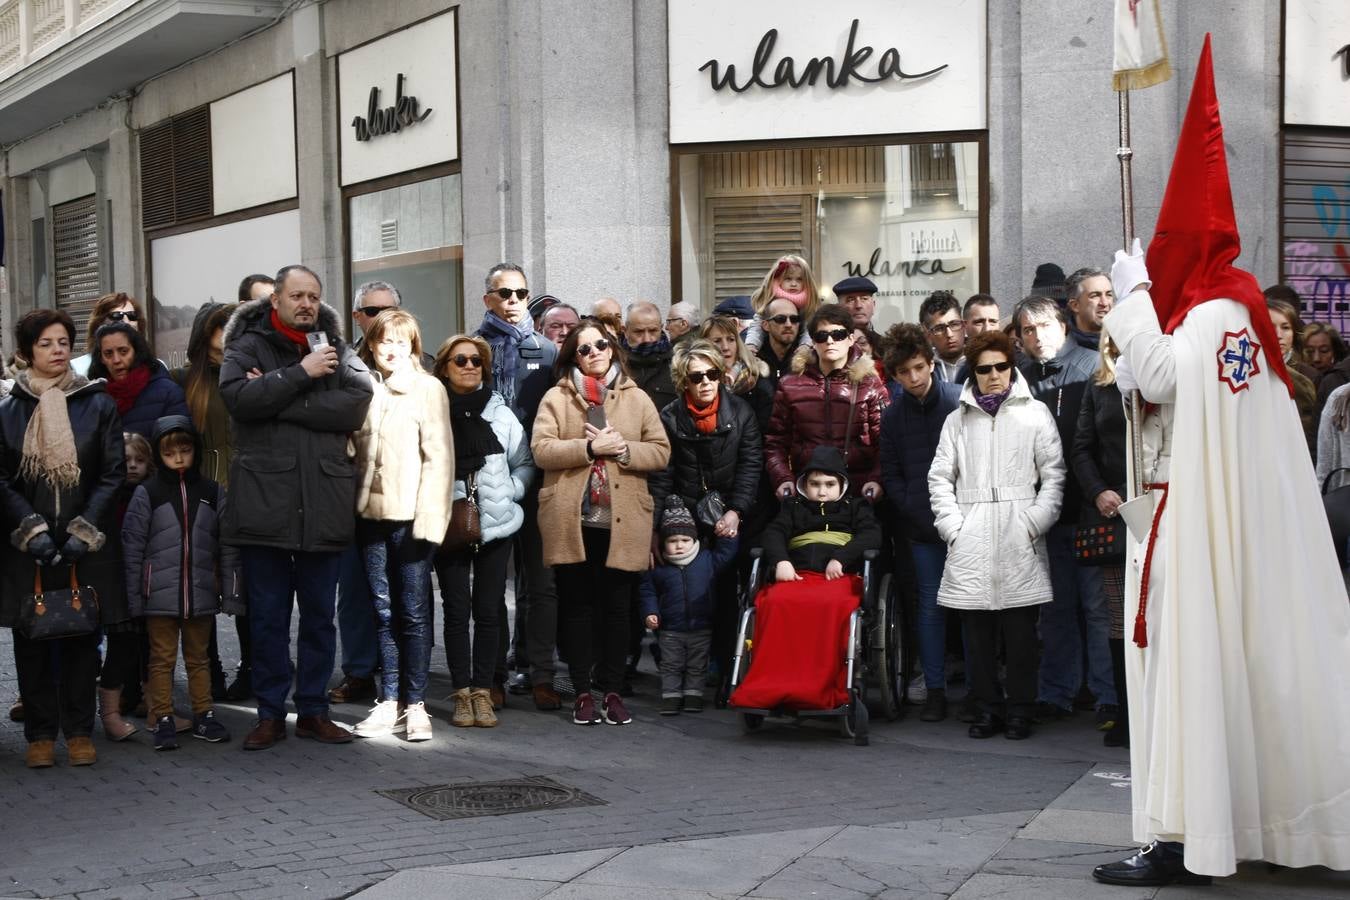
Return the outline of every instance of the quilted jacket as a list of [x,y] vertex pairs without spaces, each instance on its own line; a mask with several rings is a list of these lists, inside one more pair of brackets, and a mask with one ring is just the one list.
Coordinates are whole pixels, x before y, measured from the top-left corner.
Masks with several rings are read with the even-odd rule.
[[671,494],[680,494],[689,510],[694,510],[706,491],[719,490],[727,507],[745,516],[755,503],[763,465],[761,437],[754,412],[749,403],[722,386],[720,392],[716,429],[710,435],[698,432],[688,411],[684,398],[677,398],[661,410],[660,416],[671,444],[671,457],[666,469],[649,475],[649,489],[654,498],[663,499]]
[[[786,482],[796,484],[797,476],[817,445],[829,445],[845,450],[850,492],[858,497],[867,481],[880,483],[880,440],[882,415],[888,403],[888,390],[877,376],[871,355],[855,352],[848,365],[824,375],[817,364],[814,349],[805,348],[798,351],[792,362],[792,373],[779,380],[769,425],[764,438],[766,475],[774,489]],[[856,390],[851,440],[845,435],[850,404]]]
[[960,406],[947,417],[928,478],[936,530],[949,547],[938,598],[939,605],[960,609],[993,610],[1039,604],[1053,599],[1044,535],[1056,521],[1064,491],[1065,466],[1055,420],[1046,405],[1032,397],[1023,378],[1016,377],[1009,396],[994,417],[977,406],[972,385],[963,387]]
[[[510,536],[522,526],[524,515],[520,502],[534,477],[534,465],[523,427],[499,394],[494,392],[481,413],[505,451],[487,456],[483,465],[475,474],[482,539],[484,543]],[[452,499],[457,500],[466,497],[465,481],[461,478],[454,481]]]

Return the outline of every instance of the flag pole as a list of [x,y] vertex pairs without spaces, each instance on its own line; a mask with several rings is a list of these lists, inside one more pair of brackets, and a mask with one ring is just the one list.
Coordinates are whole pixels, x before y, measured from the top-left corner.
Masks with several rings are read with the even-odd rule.
[[[1132,182],[1132,159],[1133,153],[1130,141],[1130,111],[1128,90],[1118,90],[1119,145],[1116,153],[1120,168],[1123,245],[1126,253],[1130,252],[1135,235]],[[1142,434],[1142,403],[1140,393],[1137,389],[1129,392],[1129,426],[1131,450],[1130,467],[1131,500],[1144,495],[1143,463],[1144,453]]]

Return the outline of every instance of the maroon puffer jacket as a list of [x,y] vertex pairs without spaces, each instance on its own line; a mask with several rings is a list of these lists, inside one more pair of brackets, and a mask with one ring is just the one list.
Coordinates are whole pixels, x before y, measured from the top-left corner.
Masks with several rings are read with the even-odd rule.
[[[871,355],[856,352],[848,366],[824,376],[818,366],[814,350],[808,348],[798,351],[791,364],[791,373],[780,378],[774,398],[772,414],[764,440],[767,474],[770,486],[775,489],[784,482],[795,483],[814,447],[824,444],[847,450],[846,460],[849,476],[849,493],[859,497],[865,482],[881,482],[879,469],[881,420],[890,395],[876,373]],[[849,406],[856,387],[856,393],[851,440],[846,440]]]

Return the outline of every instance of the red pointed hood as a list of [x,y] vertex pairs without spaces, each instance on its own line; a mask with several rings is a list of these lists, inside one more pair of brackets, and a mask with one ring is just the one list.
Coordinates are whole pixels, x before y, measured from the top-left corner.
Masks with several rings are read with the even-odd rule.
[[1263,294],[1253,275],[1232,265],[1241,249],[1232,200],[1213,71],[1210,36],[1206,35],[1153,239],[1148,246],[1146,264],[1153,283],[1151,293],[1163,330],[1171,334],[1195,306],[1215,298],[1229,298],[1247,305],[1258,342],[1262,345],[1270,368],[1293,392]]

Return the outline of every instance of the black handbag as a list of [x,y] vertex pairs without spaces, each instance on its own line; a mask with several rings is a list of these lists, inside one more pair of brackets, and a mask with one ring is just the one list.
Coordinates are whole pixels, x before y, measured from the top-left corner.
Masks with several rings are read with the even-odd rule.
[[30,640],[47,640],[92,635],[100,625],[100,614],[97,591],[91,586],[80,587],[75,566],[71,564],[69,586],[51,591],[43,590],[41,567],[35,566],[34,592],[23,599],[19,613],[18,626],[21,633]]
[[1350,470],[1343,467],[1331,471],[1322,482],[1321,489],[1324,507],[1340,566],[1343,570],[1350,562],[1350,526],[1350,481],[1328,491],[1328,487],[1336,475]]
[[1126,524],[1120,517],[1089,525],[1079,525],[1075,527],[1073,542],[1073,552],[1075,560],[1082,566],[1103,566],[1124,564],[1126,556]]

